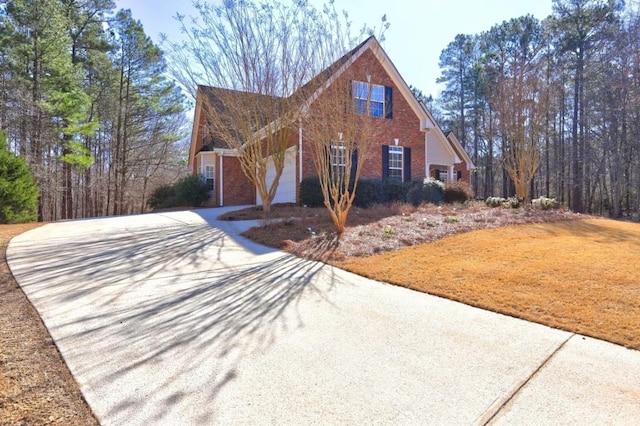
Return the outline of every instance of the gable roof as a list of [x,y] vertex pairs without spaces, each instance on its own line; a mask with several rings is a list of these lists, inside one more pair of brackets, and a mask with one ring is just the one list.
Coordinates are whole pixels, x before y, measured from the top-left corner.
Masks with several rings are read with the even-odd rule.
[[[228,128],[240,138],[241,133],[234,124],[230,110],[230,105],[240,105],[245,104],[251,106],[264,105],[260,110],[255,112],[260,115],[257,117],[260,127],[266,126],[269,122],[278,118],[278,103],[279,97],[228,89],[202,85],[198,85],[198,95],[201,95],[200,101],[212,108],[224,119]],[[212,137],[209,144],[213,148],[228,148],[227,144],[218,138]],[[201,109],[205,106],[201,104]]]
[[321,93],[351,65],[368,50],[371,50],[403,96],[407,101],[415,114],[420,118],[420,131],[428,131],[437,127],[433,118],[424,107],[417,99],[401,75],[376,38],[372,35],[364,41],[331,65],[312,80],[318,87],[308,99],[302,107],[304,108],[311,104]]
[[462,146],[453,132],[449,132],[446,136],[449,141],[459,157],[467,164],[467,170],[475,170],[476,168],[475,164],[474,164],[464,148]]
[[[292,96],[299,93],[313,92],[301,106],[302,111],[306,108],[336,79],[352,64],[368,50],[371,50],[394,83],[413,111],[420,120],[420,130],[424,132],[435,130],[440,141],[451,154],[457,159],[468,160],[467,164],[474,165],[463,150],[459,153],[454,146],[457,141],[451,142],[444,134],[437,124],[432,115],[427,109],[415,96],[401,75],[376,38],[372,35],[350,51],[345,54],[298,89]],[[237,96],[256,97],[266,96],[254,93],[234,91],[207,86],[198,86],[198,93],[208,97],[207,102],[217,103],[224,109],[224,105],[220,103],[219,91],[237,92]],[[193,125],[189,164],[193,164],[193,159],[195,155],[195,144],[197,136],[197,127]],[[201,100],[197,95],[194,123],[199,123],[202,107]],[[213,141],[213,147],[223,149],[227,146],[218,146],[223,141]],[[274,115],[264,119],[277,120],[278,116]]]

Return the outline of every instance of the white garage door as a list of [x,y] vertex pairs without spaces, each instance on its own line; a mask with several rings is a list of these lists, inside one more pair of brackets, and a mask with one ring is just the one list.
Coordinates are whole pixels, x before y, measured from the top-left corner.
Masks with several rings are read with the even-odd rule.
[[[279,181],[279,184],[272,204],[281,203],[289,203],[296,202],[296,147],[290,147],[285,154],[285,162],[283,171]],[[267,184],[269,185],[272,181],[275,175],[275,170],[272,159],[269,159],[267,173]],[[259,194],[256,194],[257,205],[261,205],[262,201]]]

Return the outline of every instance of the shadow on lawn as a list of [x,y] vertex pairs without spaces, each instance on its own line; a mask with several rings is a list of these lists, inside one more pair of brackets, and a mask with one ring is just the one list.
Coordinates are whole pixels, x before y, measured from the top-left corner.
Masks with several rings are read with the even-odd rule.
[[[117,422],[135,422],[140,413],[152,411],[156,420],[166,419],[188,409],[182,406],[185,395],[200,392],[206,403],[195,412],[186,411],[184,422],[211,422],[214,418],[216,397],[222,388],[235,379],[239,362],[248,355],[268,349],[282,333],[305,324],[296,306],[302,297],[318,297],[324,300],[336,282],[332,272],[321,264],[300,259],[265,248],[240,237],[233,238],[219,229],[202,224],[113,233],[101,238],[76,241],[50,239],[17,251],[11,260],[11,265],[21,285],[41,314],[74,375],[84,385],[90,405],[97,398],[110,400],[107,411],[96,413],[102,418]],[[243,244],[266,255],[257,257],[247,252]],[[319,288],[317,275],[328,275]]]
[[[597,238],[596,241],[603,243],[619,243],[626,242],[640,247],[640,223],[633,228],[633,224],[622,229],[612,226],[618,222],[607,219],[602,219],[602,223],[597,220],[584,220],[580,220],[560,222],[552,226],[547,226],[542,228],[546,234],[555,236],[561,234],[564,230],[568,231],[571,235],[591,239]],[[636,234],[628,232],[633,229],[637,230]]]

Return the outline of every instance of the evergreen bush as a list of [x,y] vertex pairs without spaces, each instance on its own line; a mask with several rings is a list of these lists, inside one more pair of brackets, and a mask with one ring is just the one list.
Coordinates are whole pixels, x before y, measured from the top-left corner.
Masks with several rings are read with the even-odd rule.
[[173,185],[163,185],[154,190],[147,204],[153,209],[160,209],[176,207],[199,207],[207,200],[209,188],[200,175],[190,175],[181,179]]
[[310,207],[324,207],[324,200],[321,187],[319,177],[308,177],[301,180],[299,189],[300,195],[299,199],[301,204]]
[[407,201],[416,206],[425,203],[430,203],[438,205],[442,203],[444,199],[444,184],[440,181],[430,178],[426,178],[421,181],[413,181],[407,194]]
[[23,223],[35,221],[37,217],[37,208],[39,193],[37,185],[23,158],[16,156],[8,150],[4,133],[0,130],[0,224]]

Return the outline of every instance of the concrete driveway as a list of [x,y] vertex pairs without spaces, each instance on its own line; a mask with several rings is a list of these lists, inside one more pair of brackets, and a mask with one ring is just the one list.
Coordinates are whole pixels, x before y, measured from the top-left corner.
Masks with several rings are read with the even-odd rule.
[[18,236],[11,242],[7,254],[11,270],[43,319],[93,411],[104,425],[195,424],[487,424],[638,424],[640,420],[640,352],[367,279],[253,244],[237,235],[242,224],[215,221],[220,208],[193,211],[53,223]]

